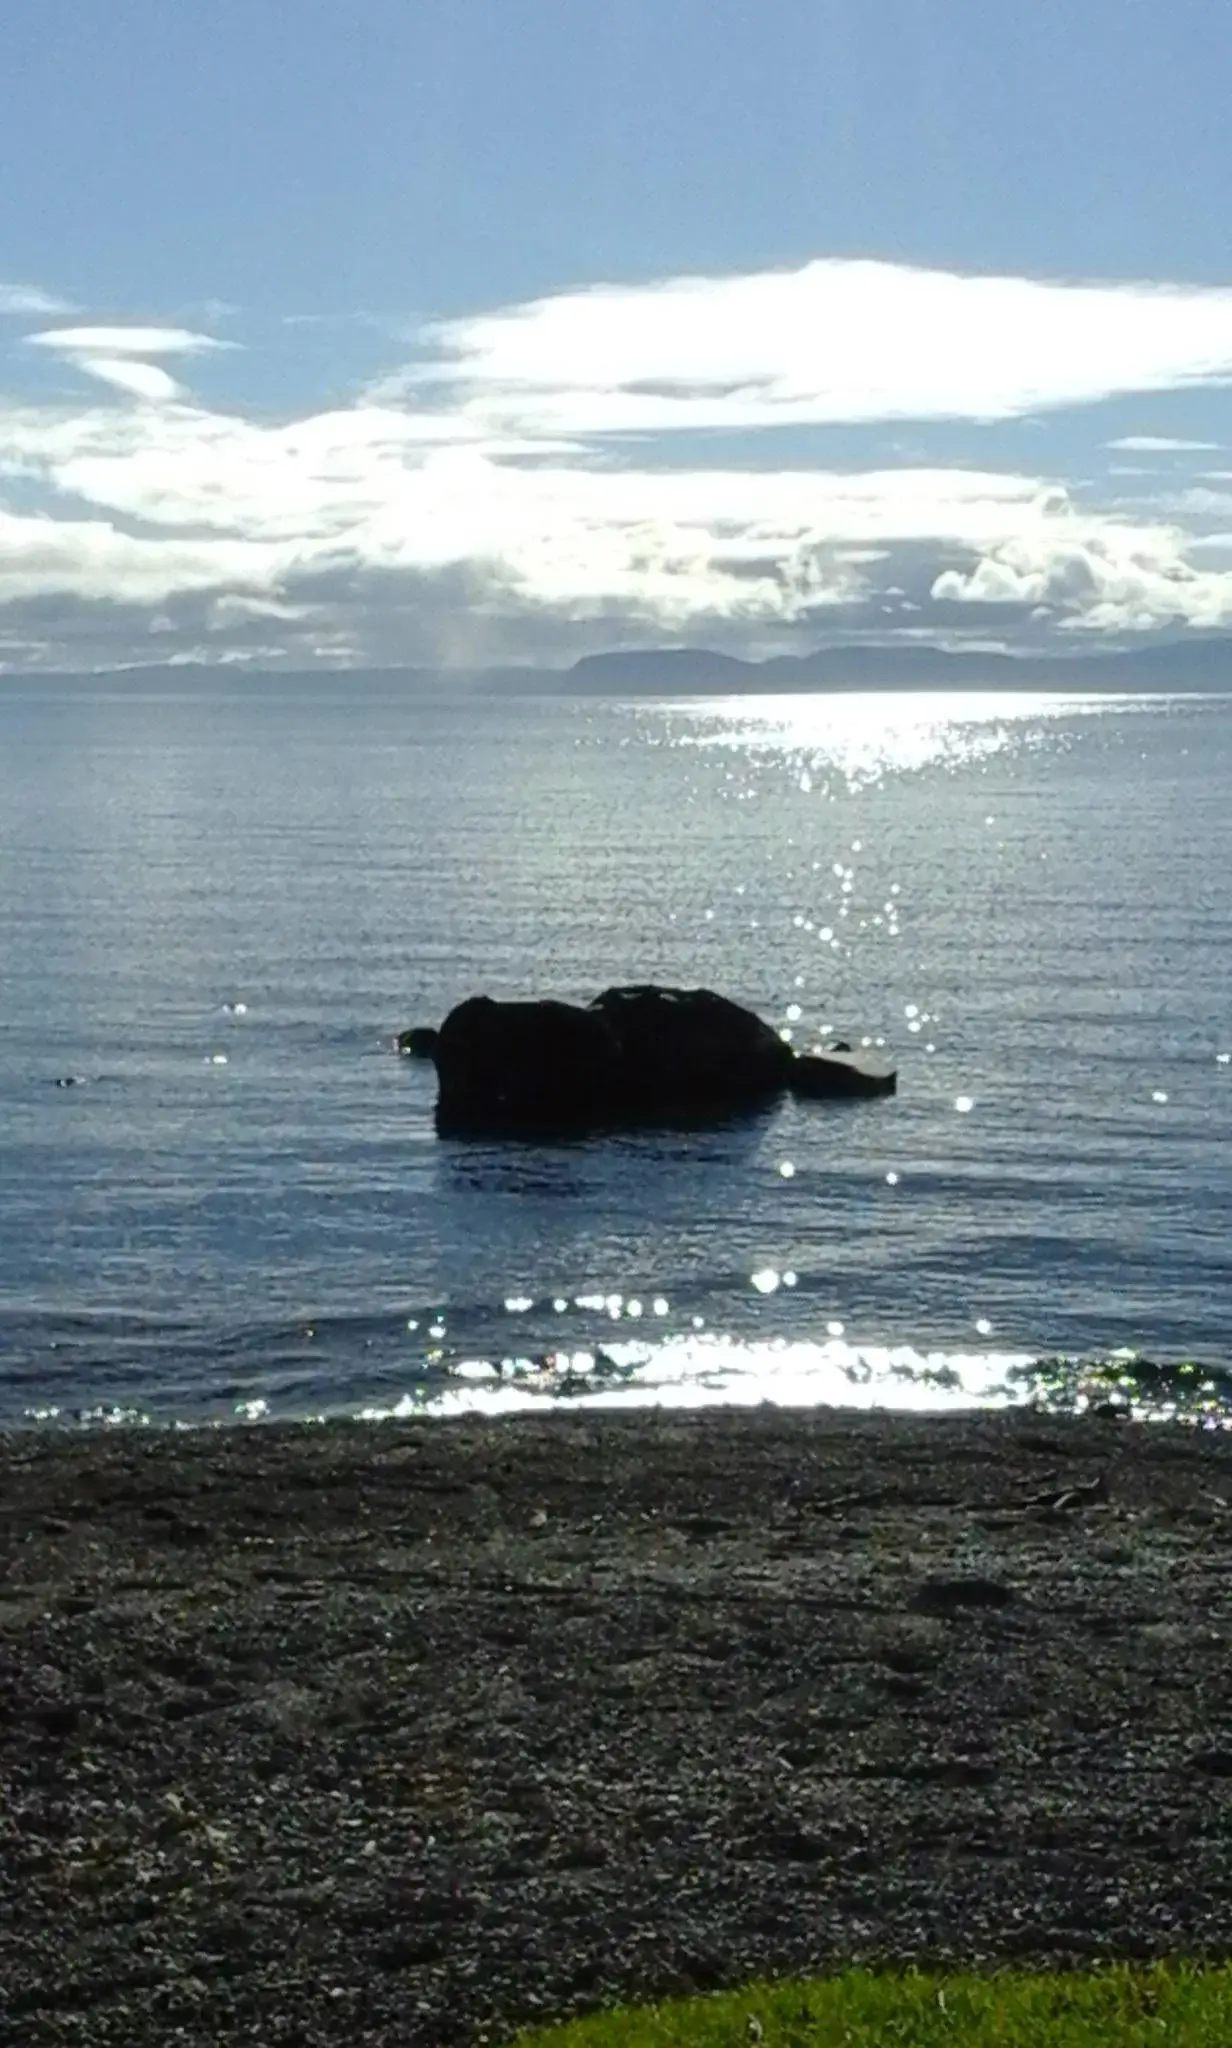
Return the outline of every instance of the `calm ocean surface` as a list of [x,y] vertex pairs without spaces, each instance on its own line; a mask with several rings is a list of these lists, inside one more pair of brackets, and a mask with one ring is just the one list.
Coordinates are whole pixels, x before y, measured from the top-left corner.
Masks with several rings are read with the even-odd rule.
[[[1081,1402],[1120,1377],[1146,1407],[1222,1404],[1232,1347],[1232,699],[873,695],[646,703],[424,699],[381,679],[38,682],[0,682],[0,1421],[139,1413],[161,1420],[543,1404],[553,1399],[841,1401],[919,1406],[1029,1394]],[[540,1148],[439,1143],[432,1132],[433,1071],[394,1055],[391,1035],[477,990],[587,997],[612,980],[704,982],[757,1007],[807,1045],[820,1032],[883,1038],[900,1063],[898,1098],[853,1106],[794,1105],[706,1136],[649,1134]]]

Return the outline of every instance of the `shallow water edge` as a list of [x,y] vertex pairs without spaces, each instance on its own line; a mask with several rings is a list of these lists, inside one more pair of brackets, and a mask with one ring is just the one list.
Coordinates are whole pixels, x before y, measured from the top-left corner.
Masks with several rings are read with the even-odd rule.
[[34,1403],[18,1415],[0,1416],[0,1439],[12,1433],[139,1429],[173,1431],[348,1423],[384,1424],[584,1415],[635,1418],[660,1414],[757,1413],[804,1417],[864,1414],[892,1423],[913,1417],[956,1418],[999,1413],[1190,1425],[1205,1430],[1232,1430],[1232,1372],[1199,1358],[1158,1360],[1126,1348],[1085,1357],[917,1352],[909,1347],[856,1347],[835,1338],[819,1344],[770,1338],[757,1347],[710,1335],[691,1344],[627,1345],[494,1359],[462,1358],[443,1365],[408,1391],[389,1398],[278,1404],[234,1389],[210,1406],[198,1401],[185,1408],[100,1402],[76,1408]]

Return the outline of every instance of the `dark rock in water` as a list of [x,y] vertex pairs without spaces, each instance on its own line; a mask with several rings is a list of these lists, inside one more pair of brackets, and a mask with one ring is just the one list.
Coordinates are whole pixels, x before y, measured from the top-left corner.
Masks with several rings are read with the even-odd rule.
[[413,1027],[398,1034],[397,1046],[400,1053],[422,1059],[435,1059],[439,1035],[435,1027]]
[[619,1043],[601,1014],[554,1000],[502,1002],[476,996],[452,1009],[441,1028],[435,1055],[438,1075],[437,1129],[444,1135],[583,1130],[620,1118],[613,1105],[621,1083]]
[[422,1028],[399,1035],[400,1050],[435,1059],[438,1075],[437,1129],[444,1136],[488,1135],[539,1136],[637,1125],[712,1122],[766,1106],[787,1090],[814,1098],[839,1098],[892,1092],[896,1083],[892,1067],[847,1051],[797,1056],[773,1028],[747,1009],[710,991],[641,985],[608,989],[585,1008],[555,1000],[503,1002],[473,996],[450,1012],[437,1035]]
[[606,989],[589,1007],[609,1024],[619,1045],[618,1093],[626,1114],[638,1117],[725,1115],[769,1102],[788,1085],[793,1054],[776,1031],[749,1010],[706,989],[680,990],[650,985]]

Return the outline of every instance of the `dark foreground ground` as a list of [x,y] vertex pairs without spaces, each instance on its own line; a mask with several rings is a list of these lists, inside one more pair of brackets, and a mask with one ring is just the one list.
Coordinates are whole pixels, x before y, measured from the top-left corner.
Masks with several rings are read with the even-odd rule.
[[515,2023],[621,1995],[667,1992],[859,1958],[1070,1960],[1098,1955],[1232,1951],[1232,1442],[1188,1429],[1019,1417],[914,1420],[761,1412],[135,1436],[0,1439],[0,2039],[24,2044],[427,2043],[504,2040]]

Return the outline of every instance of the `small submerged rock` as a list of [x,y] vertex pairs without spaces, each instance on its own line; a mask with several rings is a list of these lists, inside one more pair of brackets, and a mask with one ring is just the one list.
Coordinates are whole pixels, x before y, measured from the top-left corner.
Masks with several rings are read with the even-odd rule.
[[398,1051],[404,1055],[422,1059],[433,1059],[436,1054],[439,1034],[435,1028],[422,1026],[409,1028],[398,1034],[396,1042]]

